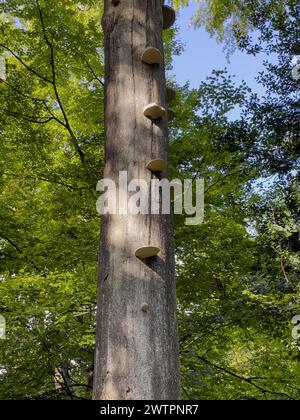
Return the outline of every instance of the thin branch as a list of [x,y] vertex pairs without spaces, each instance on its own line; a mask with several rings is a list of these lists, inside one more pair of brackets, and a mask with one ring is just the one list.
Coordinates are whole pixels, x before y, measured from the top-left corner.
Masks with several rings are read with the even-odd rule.
[[19,178],[22,177],[26,179],[30,179],[37,180],[45,182],[57,184],[66,187],[69,191],[78,190],[82,190],[85,188],[77,188],[71,185],[58,180],[53,180],[38,176],[28,175],[26,175],[22,174],[22,175],[5,172],[2,175]]
[[89,69],[94,77],[103,87],[105,86],[101,79],[97,76],[95,72],[89,63],[88,60],[85,60],[86,63]]
[[47,104],[45,99],[38,98],[28,95],[21,91],[17,88],[6,81],[4,81],[4,83],[17,93],[22,96],[26,99],[32,100],[32,101],[43,104],[46,110],[47,110],[54,120],[58,122],[58,123],[66,128],[66,127],[65,123],[58,119],[53,113]]
[[[284,252],[282,246],[281,240],[279,237],[278,241],[279,249],[277,252],[280,258],[280,268],[282,272],[286,282],[288,285],[290,282],[288,276],[285,269],[285,259]],[[277,225],[275,210],[271,204],[269,206],[271,210],[272,214],[273,221],[274,225]]]
[[[24,254],[21,248],[10,239],[8,237],[1,235],[0,237],[4,240],[6,241],[21,254],[24,255]],[[38,271],[40,271],[39,267],[36,266],[33,262],[26,258],[29,263]]]
[[[47,36],[46,30],[42,13],[38,0],[36,0],[36,4],[38,8],[40,18],[43,30],[44,38],[50,50],[50,54],[52,73],[52,80],[45,77],[25,63],[18,55],[7,46],[1,43],[0,42],[0,46],[11,53],[27,70],[44,81],[51,84],[53,86],[56,98],[65,121],[65,125],[50,112],[53,117],[46,122],[48,122],[54,119],[55,120],[62,125],[67,129],[70,135],[73,144],[80,157],[82,164],[84,160],[84,154],[81,149],[77,142],[76,136],[74,134],[72,130],[65,111],[61,100],[58,91],[56,84],[56,79],[54,59],[54,51],[53,46],[49,40]],[[27,121],[35,123],[37,121],[32,121],[31,119],[27,119]]]
[[280,244],[280,248],[281,248],[279,252],[280,260],[280,264],[282,273],[283,273],[285,280],[287,284],[289,283],[289,279],[286,272],[285,267],[285,258]]
[[14,86],[8,82],[4,80],[2,82],[8,86],[13,90],[19,94],[20,95],[27,99],[29,99],[33,101],[38,102],[44,103],[45,101],[44,99],[40,99],[40,98],[33,97],[24,93]]
[[229,173],[221,177],[207,188],[205,191],[206,194],[210,189],[211,189],[224,180],[229,177],[241,174],[242,173],[244,172],[242,171],[238,170],[240,171],[232,172],[234,173]]
[[4,48],[5,49],[11,53],[26,69],[44,81],[48,83],[53,84],[53,81],[45,77],[29,66],[15,53],[7,46],[3,44],[0,43],[0,47]]
[[17,118],[21,118],[26,121],[37,124],[46,124],[51,121],[55,119],[54,117],[46,117],[40,116],[42,117],[36,117],[42,119],[43,117],[43,120],[37,120],[34,116],[30,116],[24,115],[14,111],[10,111],[5,109],[0,109],[0,112],[3,112],[9,116],[11,116]]
[[243,377],[239,375],[213,363],[209,361],[209,360],[202,356],[198,355],[197,358],[200,360],[216,369],[233,377],[249,384],[264,393],[285,397],[290,398],[288,399],[294,400],[294,398],[289,395],[285,393],[278,392],[272,391],[265,389],[258,385],[253,382],[254,379],[250,378]]
[[71,127],[66,113],[63,106],[58,90],[56,83],[55,59],[53,45],[50,41],[47,35],[46,29],[43,16],[42,11],[39,4],[39,0],[36,0],[36,3],[38,10],[42,27],[44,37],[45,41],[49,48],[50,52],[50,59],[52,71],[52,82],[56,98],[65,121],[65,126],[69,133],[74,146],[76,149],[80,157],[82,164],[84,161],[84,154],[81,149],[77,142],[76,137]]
[[[58,395],[56,396],[60,395],[60,394],[59,390],[52,390],[43,393],[31,398],[28,398],[28,400],[39,400],[48,399],[52,397],[50,396]],[[80,397],[74,394],[72,394],[72,398],[74,399],[81,400],[87,400],[86,398]]]

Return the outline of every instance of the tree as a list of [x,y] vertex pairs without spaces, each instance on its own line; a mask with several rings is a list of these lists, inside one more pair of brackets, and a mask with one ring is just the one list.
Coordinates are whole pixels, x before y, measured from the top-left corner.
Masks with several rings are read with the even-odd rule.
[[[226,42],[228,47],[236,47],[242,38],[249,35],[253,29],[258,29],[255,21],[258,16],[268,25],[271,22],[277,22],[284,16],[288,16],[293,8],[297,8],[298,0],[276,0],[272,1],[266,0],[248,0],[244,1],[236,0],[209,0],[205,1],[197,0],[172,0],[170,1],[176,8],[188,6],[194,3],[199,3],[199,6],[193,18],[193,22],[196,28],[203,25],[212,36],[216,36],[219,41]],[[296,33],[290,35],[296,37]]]
[[[7,80],[0,83],[1,107],[1,159],[1,223],[0,237],[1,273],[1,310],[7,322],[7,340],[0,342],[1,361],[0,398],[82,398],[87,396],[87,376],[93,365],[97,252],[99,236],[99,219],[95,211],[97,175],[102,173],[103,135],[103,91],[101,81],[103,67],[98,50],[103,40],[100,24],[102,9],[100,2],[88,2],[90,10],[81,10],[75,2],[57,2],[55,8],[48,2],[29,1],[20,3],[13,1],[1,2],[1,52],[7,60]],[[62,383],[63,393],[54,389],[54,373],[67,361],[72,384]],[[54,60],[50,60],[50,51],[54,51]],[[71,132],[76,136],[76,142],[72,139]],[[45,34],[52,47],[46,43]]]
[[[214,305],[201,303],[192,309],[191,320],[184,329],[183,338],[188,337],[187,350],[182,359],[187,373],[190,369],[193,385],[189,392],[188,383],[184,383],[188,394],[195,395],[195,389],[199,386],[198,395],[210,397],[215,382],[212,376],[216,375],[219,390],[221,391],[220,378],[233,378],[237,398],[279,398],[288,399],[299,398],[299,392],[291,385],[299,375],[299,347],[292,341],[289,324],[298,309],[295,305],[299,288],[299,96],[299,82],[293,80],[291,72],[294,47],[299,39],[299,2],[291,0],[283,2],[251,1],[245,2],[227,2],[212,1],[201,4],[201,14],[195,15],[196,25],[204,23],[211,34],[218,33],[220,39],[231,39],[236,47],[254,55],[262,51],[278,56],[278,64],[266,64],[266,71],[259,75],[258,81],[263,84],[267,94],[261,99],[252,94],[248,101],[243,120],[251,135],[252,145],[248,152],[248,163],[252,162],[256,173],[253,178],[249,178],[242,204],[249,226],[242,224],[253,237],[245,254],[250,265],[245,262],[233,271],[240,273],[236,284],[234,272],[225,278],[226,266],[217,270],[213,277],[224,296],[221,301],[221,311],[213,314],[212,321],[200,322]],[[197,331],[193,334],[191,325],[195,325],[197,317],[202,332],[211,322],[213,326],[210,331],[216,330],[215,336],[210,336],[207,345],[196,341],[204,337]],[[259,372],[265,371],[267,364],[272,365],[272,374],[253,381],[249,378],[260,378]],[[191,255],[189,262],[195,271],[201,260],[197,261]],[[255,336],[257,352],[248,343],[253,333]],[[198,358],[199,374],[193,375],[195,358]],[[228,381],[222,392],[222,398],[230,398],[230,393],[225,397],[229,385]],[[222,351],[215,350],[213,343],[222,341]],[[182,270],[185,276],[191,274],[184,264]],[[227,289],[231,290],[231,297],[226,304]],[[226,321],[230,324],[231,333],[227,332]],[[212,296],[213,291],[209,287],[208,296]],[[252,38],[252,30],[256,30],[256,36]],[[229,250],[225,246],[225,254],[229,256]],[[232,134],[223,140],[232,140]],[[234,236],[232,232],[223,239]],[[220,329],[222,337],[216,338]],[[208,356],[202,357],[202,352],[207,352]],[[252,314],[256,315],[254,326]],[[248,338],[244,338],[244,327]],[[243,260],[241,254],[237,260]],[[227,339],[231,343],[226,347]],[[230,289],[235,284],[238,288]],[[255,363],[257,371],[252,367]],[[195,297],[196,288],[192,293]],[[233,308],[229,301],[234,302]]]
[[[215,72],[196,89],[175,85],[177,97],[172,106],[178,115],[169,125],[169,178],[205,177],[205,219],[203,225],[186,228],[180,215],[174,217],[177,292],[182,392],[183,399],[299,399],[299,343],[292,338],[292,318],[299,313],[299,202],[297,136],[299,132],[297,100],[299,85],[291,77],[291,46],[297,38],[297,28],[285,19],[299,14],[296,7],[282,19],[274,12],[272,21],[260,7],[252,17],[252,23],[266,39],[240,38],[239,46],[252,53],[261,48],[279,53],[278,66],[268,67],[261,79],[270,89],[265,99],[249,98],[249,90],[244,84],[236,86],[234,79],[223,71]],[[1,2],[0,43],[11,50],[1,47],[0,53],[7,61],[7,80],[0,82],[0,146],[0,314],[6,318],[7,340],[0,340],[0,399],[90,399],[95,337],[97,251],[99,239],[99,216],[95,210],[97,181],[103,177],[104,142],[103,77],[103,33],[100,25],[104,2],[95,0],[47,2],[30,0]],[[44,21],[47,36],[53,46],[57,90],[76,141],[84,155],[83,161],[67,128],[52,85],[35,73],[50,79],[53,75],[49,47],[45,40],[40,11]],[[181,49],[175,28],[164,32],[166,67],[171,70],[171,57]],[[231,109],[242,109],[241,117],[233,121]]]
[[[177,399],[179,394],[178,350],[174,269],[174,252],[171,216],[161,215],[137,215],[107,214],[102,217],[101,229],[99,294],[98,303],[94,390],[94,399]],[[166,85],[163,66],[142,63],[141,56],[146,47],[154,47],[163,52],[162,35],[162,9],[160,0],[148,3],[143,0],[112,3],[105,0],[103,26],[105,38],[106,72],[105,99],[106,157],[105,178],[114,181],[117,186],[117,194],[123,188],[119,183],[119,170],[127,171],[129,181],[142,178],[149,184],[154,175],[146,166],[151,159],[168,159],[167,121],[166,114],[162,119],[154,121],[146,118],[143,113],[144,107],[153,101],[166,108]],[[140,261],[135,255],[135,250],[145,245],[155,246],[161,250],[159,256]]]

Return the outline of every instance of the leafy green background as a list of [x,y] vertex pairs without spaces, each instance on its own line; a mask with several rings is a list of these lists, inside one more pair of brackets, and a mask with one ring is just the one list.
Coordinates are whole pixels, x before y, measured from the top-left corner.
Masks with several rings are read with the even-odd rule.
[[[238,85],[226,71],[216,71],[196,89],[175,84],[178,94],[173,107],[178,117],[170,124],[170,179],[204,177],[205,183],[205,224],[195,227],[185,227],[183,217],[175,216],[176,266],[183,399],[300,399],[299,343],[292,338],[292,318],[299,313],[299,150],[299,83],[291,78],[292,46],[299,41],[299,2],[250,0],[246,2],[211,0],[195,16],[196,27],[204,24],[209,32],[227,45],[255,55],[261,50],[278,55],[278,65],[268,65],[259,77],[267,92],[266,98],[259,99],[245,84]],[[100,218],[96,211],[96,183],[102,176],[104,160],[103,89],[103,34],[101,28],[102,2],[94,0],[81,1],[5,0],[0,3],[0,53],[7,61],[7,81],[0,81],[0,188],[0,313],[7,321],[7,340],[0,340],[0,399],[90,399],[90,379],[93,367],[98,251]],[[167,67],[171,69],[173,56],[183,49],[174,29],[165,32]],[[239,107],[240,117],[233,120],[231,111]],[[189,5],[186,1],[174,1],[176,7]],[[253,29],[259,34],[258,41],[251,40]]]

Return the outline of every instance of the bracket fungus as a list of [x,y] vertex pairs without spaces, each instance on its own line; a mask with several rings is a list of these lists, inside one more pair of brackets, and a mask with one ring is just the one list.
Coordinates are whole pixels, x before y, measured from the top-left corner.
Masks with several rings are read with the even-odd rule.
[[152,160],[146,165],[149,170],[155,172],[160,172],[164,171],[167,167],[167,163],[165,160],[159,159],[154,159],[156,160]]
[[165,5],[162,6],[163,22],[163,29],[168,29],[172,27],[175,22],[176,18],[176,14],[174,9],[172,7]]
[[166,114],[166,109],[161,106],[155,103],[152,103],[150,104],[144,108],[144,116],[154,120],[164,117]]
[[156,48],[152,47],[149,47],[148,49],[147,47],[143,53],[141,58],[144,63],[151,64],[159,64],[163,63],[163,56],[160,50]]
[[145,246],[138,248],[135,252],[135,256],[140,259],[145,259],[157,256],[159,254],[160,250],[159,248],[151,246]]

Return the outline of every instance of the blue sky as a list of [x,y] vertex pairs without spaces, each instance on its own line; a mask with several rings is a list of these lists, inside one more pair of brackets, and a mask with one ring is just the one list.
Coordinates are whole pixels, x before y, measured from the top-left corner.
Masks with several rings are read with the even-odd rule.
[[216,39],[212,39],[203,28],[195,29],[190,26],[191,18],[195,12],[197,5],[192,5],[187,8],[181,9],[177,17],[177,24],[179,28],[178,38],[185,44],[185,50],[182,55],[174,58],[174,68],[172,73],[176,78],[177,82],[181,85],[189,81],[192,87],[197,88],[201,82],[206,79],[206,77],[210,75],[212,70],[217,70],[227,68],[230,74],[235,75],[237,82],[245,80],[250,88],[259,95],[263,95],[264,91],[262,87],[257,83],[255,79],[259,72],[263,70],[263,61],[268,57],[264,54],[254,57],[241,52],[237,50],[230,58],[229,63],[223,45],[217,43]]

